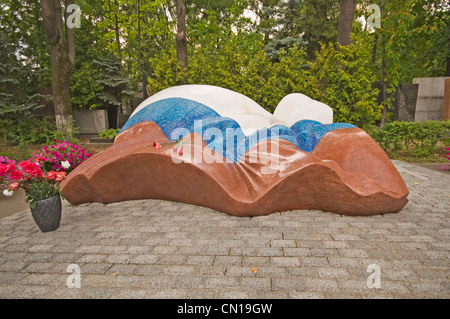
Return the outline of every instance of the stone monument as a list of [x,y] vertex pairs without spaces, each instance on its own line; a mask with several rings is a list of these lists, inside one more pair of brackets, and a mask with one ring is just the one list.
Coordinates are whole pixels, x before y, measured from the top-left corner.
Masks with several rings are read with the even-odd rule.
[[333,123],[333,112],[331,108],[302,94],[296,93],[286,96],[272,114],[246,96],[224,88],[205,85],[185,85],[165,89],[149,97],[136,108],[111,146],[78,166],[61,184],[63,196],[73,205],[89,202],[109,203],[128,200],[149,199],[162,199],[204,206],[236,216],[254,216],[295,209],[313,209],[349,215],[368,215],[398,212],[406,205],[409,192],[402,178],[385,153],[365,131],[347,123]]

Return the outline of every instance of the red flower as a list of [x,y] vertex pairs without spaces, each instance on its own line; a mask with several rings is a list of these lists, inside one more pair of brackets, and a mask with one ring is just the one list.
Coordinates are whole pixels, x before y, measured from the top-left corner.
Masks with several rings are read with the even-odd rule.
[[154,140],[153,142],[153,146],[155,147],[156,146],[156,142]]
[[15,180],[16,181],[21,179],[23,175],[23,172],[18,170],[13,170],[15,171],[12,171],[10,175],[12,180]]
[[181,147],[178,151],[178,153],[181,157],[183,154],[183,150]]
[[5,164],[0,164],[0,177],[2,177],[6,175],[7,173],[7,168]]
[[20,185],[20,183],[18,182],[13,182],[15,183],[11,183],[9,187],[10,190],[14,190],[13,191],[18,189]]
[[23,170],[24,172],[36,178],[43,176],[44,176],[43,172],[41,171],[37,165],[29,161],[22,161],[19,165]]
[[11,163],[10,163],[6,165],[7,172],[11,172],[11,171],[15,170],[15,165]]

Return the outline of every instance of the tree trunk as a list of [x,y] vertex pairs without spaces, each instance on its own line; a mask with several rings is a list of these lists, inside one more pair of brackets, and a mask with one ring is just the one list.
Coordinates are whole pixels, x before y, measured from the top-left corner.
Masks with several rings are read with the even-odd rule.
[[138,68],[138,72],[139,76],[143,75],[141,73],[141,27],[140,8],[140,0],[137,0],[137,13],[138,31],[137,29],[138,37],[138,52],[137,56]]
[[352,43],[351,38],[352,26],[355,9],[355,0],[340,0],[340,10],[338,24],[338,43],[344,46],[350,45]]
[[187,83],[187,76],[188,58],[187,45],[186,22],[186,12],[184,2],[184,0],[176,0],[177,20],[177,32],[176,36],[177,52],[177,59],[181,67],[184,72],[184,82]]
[[[123,58],[122,53],[120,41],[120,32],[118,18],[117,13],[115,13],[115,30],[116,40],[118,51],[120,66],[119,65],[120,71],[121,75],[122,73],[122,62]],[[119,10],[117,2],[117,0],[114,0],[114,3],[116,7],[116,10]]]
[[[387,99],[387,88],[388,84],[386,81],[387,76],[386,71],[386,40],[385,35],[383,32],[381,36],[382,56],[382,100],[383,106],[382,117],[379,126],[381,128],[383,128],[385,124],[386,118],[388,112]],[[381,15],[383,18],[384,14],[384,0],[382,0],[381,11]]]
[[55,112],[56,122],[58,129],[63,129],[66,124],[72,122],[72,107],[70,97],[70,78],[73,65],[73,61],[75,56],[74,45],[74,37],[73,30],[68,30],[65,37],[63,21],[63,15],[60,0],[40,0],[42,17],[45,31],[50,45],[52,76],[52,83],[53,99]]
[[450,57],[447,57],[446,60],[446,70],[444,76],[450,76]]

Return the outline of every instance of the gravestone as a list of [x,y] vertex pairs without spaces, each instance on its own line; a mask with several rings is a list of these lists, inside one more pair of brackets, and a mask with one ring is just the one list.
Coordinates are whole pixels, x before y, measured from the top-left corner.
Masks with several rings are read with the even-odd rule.
[[368,215],[398,212],[406,205],[409,192],[401,176],[380,146],[363,130],[348,123],[332,123],[332,108],[299,93],[289,94],[278,105],[274,113],[270,113],[249,97],[228,89],[205,85],[185,85],[165,89],[149,97],[136,108],[110,147],[77,167],[61,184],[61,192],[65,199],[74,205],[91,202],[111,203],[125,200],[160,199],[198,205],[238,216],[256,216],[294,209],[319,210],[351,215]]
[[418,90],[419,84],[399,84],[399,85],[396,91],[396,98],[393,113],[394,111],[394,121],[414,121],[415,116],[417,99]]
[[437,120],[441,119],[443,109],[444,93],[444,81],[450,77],[428,77],[426,78],[414,78],[413,83],[419,84],[417,99],[416,109],[415,114],[415,121],[433,120]]
[[96,137],[101,132],[109,129],[108,121],[108,117],[107,110],[103,109],[93,110],[80,110],[76,109],[73,110],[74,124],[78,128],[78,132],[80,136],[91,136]]

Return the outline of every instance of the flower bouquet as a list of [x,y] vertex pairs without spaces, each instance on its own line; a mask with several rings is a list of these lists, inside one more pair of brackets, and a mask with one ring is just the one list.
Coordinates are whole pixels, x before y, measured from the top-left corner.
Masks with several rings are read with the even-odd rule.
[[59,183],[66,177],[66,172],[59,172],[51,171],[46,174],[34,163],[29,161],[23,161],[16,165],[15,161],[3,158],[4,162],[0,164],[0,184],[3,189],[3,194],[7,196],[12,196],[15,190],[19,189],[20,187],[24,189],[26,196],[26,202],[28,202],[34,219],[41,231],[46,232],[56,230],[59,226],[61,218],[61,212],[62,208],[61,201]]
[[65,178],[67,174],[86,159],[93,155],[90,153],[86,153],[85,149],[73,144],[57,141],[57,145],[45,146],[40,152],[36,150],[30,159],[23,161],[18,164],[14,161],[5,156],[0,156],[0,188],[3,189],[3,195],[8,196],[12,196],[17,189],[21,188],[25,191],[26,197],[26,201],[29,205],[34,219],[41,230],[45,232],[54,230],[58,228],[60,223],[62,206],[61,204],[60,183]]
[[66,172],[62,172],[50,171],[46,174],[34,163],[29,160],[23,161],[16,165],[16,162],[6,157],[0,157],[0,184],[3,189],[3,194],[6,196],[12,196],[16,189],[23,188],[26,194],[26,200],[29,204],[31,208],[35,208],[37,201],[51,197],[60,194],[59,187],[59,183],[66,177]]

